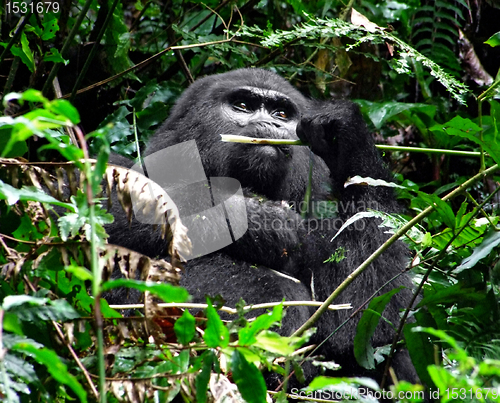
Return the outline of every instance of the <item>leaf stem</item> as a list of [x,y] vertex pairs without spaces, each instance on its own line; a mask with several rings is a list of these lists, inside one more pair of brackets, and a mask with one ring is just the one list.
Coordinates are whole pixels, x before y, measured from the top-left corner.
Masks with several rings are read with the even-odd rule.
[[[286,145],[307,146],[308,144],[301,141],[302,140],[284,139],[254,138],[246,136],[242,136],[225,134],[221,134],[221,141],[247,144],[262,145]],[[431,153],[472,157],[479,157],[483,154],[481,152],[469,151],[453,150],[428,148],[400,146],[382,145],[375,145],[379,150],[423,153]]]
[[[279,302],[273,302],[258,304],[244,306],[242,309],[247,310],[270,309],[281,304],[285,307],[300,306],[307,306],[318,307],[322,305],[322,302],[316,301],[281,301]],[[158,308],[170,308],[201,309],[206,309],[208,304],[198,303],[159,303]],[[109,305],[110,308],[119,310],[128,309],[144,309],[144,304],[117,304],[115,305]],[[352,308],[350,304],[340,304],[334,305],[327,306],[329,310],[339,310],[350,309]],[[218,307],[218,310],[231,314],[238,314],[238,310],[227,306]]]
[[92,171],[92,165],[90,160],[86,141],[82,131],[75,125],[75,131],[85,158],[83,165],[86,178],[86,190],[87,202],[89,206],[90,239],[91,259],[92,283],[92,295],[94,298],[94,316],[96,324],[97,342],[98,369],[99,375],[99,385],[100,403],[107,403],[106,389],[104,351],[103,324],[103,320],[100,306],[102,270],[98,254],[99,246],[99,242],[95,228],[96,224],[96,216],[94,196],[93,190],[95,178]]
[[[480,130],[479,134],[481,143],[482,145],[484,141],[484,137],[483,135],[484,131],[483,129],[482,108],[483,99],[478,99],[478,117]],[[484,150],[481,144],[480,168],[480,170],[483,171],[485,170],[485,165]]]

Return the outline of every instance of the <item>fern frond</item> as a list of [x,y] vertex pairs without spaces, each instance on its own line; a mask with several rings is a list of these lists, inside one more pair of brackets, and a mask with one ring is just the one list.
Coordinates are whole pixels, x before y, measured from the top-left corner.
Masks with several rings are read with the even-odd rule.
[[463,13],[459,6],[462,2],[436,0],[432,5],[426,5],[423,7],[419,7],[413,21],[413,25],[415,28],[412,33],[412,37],[415,43],[414,47],[425,56],[432,60],[445,66],[447,71],[457,77],[461,75],[461,67],[457,55],[458,29],[464,19]]
[[366,42],[377,44],[390,43],[394,45],[399,52],[399,58],[396,63],[391,63],[392,66],[397,66],[398,72],[409,72],[408,67],[407,57],[413,58],[427,68],[432,76],[436,78],[450,93],[460,103],[465,104],[465,96],[470,90],[466,85],[458,80],[428,57],[392,34],[382,29],[371,32],[364,28],[338,19],[322,19],[307,15],[309,20],[288,30],[264,31],[256,27],[243,27],[238,35],[250,37],[259,38],[261,45],[268,47],[280,47],[291,44],[295,46],[306,46],[310,42],[314,42],[317,47],[320,38],[335,37],[346,37],[357,42],[346,47],[347,52]]

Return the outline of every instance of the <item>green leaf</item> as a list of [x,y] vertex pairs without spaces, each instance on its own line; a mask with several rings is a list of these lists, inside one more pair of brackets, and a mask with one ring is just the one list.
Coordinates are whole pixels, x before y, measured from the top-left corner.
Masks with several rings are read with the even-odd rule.
[[10,154],[18,142],[22,142],[26,144],[25,141],[33,135],[37,130],[31,122],[22,116],[17,118],[5,117],[0,117],[0,125],[4,127],[2,127],[2,131],[8,133],[7,141],[0,153],[0,156],[4,157]]
[[479,364],[479,374],[488,377],[500,377],[500,360],[486,359]]
[[457,135],[465,138],[469,138],[480,132],[481,128],[469,119],[463,118],[460,116],[455,116],[454,118],[444,124],[437,124],[430,128],[431,131],[437,131],[441,130],[445,132],[450,135]]
[[288,356],[292,354],[296,349],[300,348],[305,341],[302,337],[288,337],[280,336],[278,333],[270,331],[261,331],[257,336],[254,345],[260,348],[271,352],[279,355]]
[[34,60],[34,56],[29,46],[29,42],[28,41],[25,33],[23,32],[21,36],[21,47],[16,46],[12,46],[11,53],[15,56],[20,57],[21,61],[27,66],[29,70],[33,73],[35,68]]
[[0,125],[10,129],[10,138],[1,153],[2,156],[8,155],[17,142],[23,142],[35,134],[48,140],[51,144],[42,147],[38,150],[45,148],[52,148],[56,149],[64,156],[68,159],[76,161],[83,158],[83,151],[74,145],[69,144],[69,140],[64,142],[60,139],[68,139],[68,135],[62,135],[61,132],[52,131],[49,129],[55,129],[72,124],[70,120],[64,116],[51,112],[52,103],[46,100],[38,91],[28,90],[23,94],[11,93],[4,97],[4,104],[9,100],[16,100],[21,104],[26,100],[34,102],[39,102],[43,103],[44,109],[36,109],[26,113],[25,115],[14,118],[10,117],[0,117]]
[[49,300],[48,298],[42,298],[25,295],[10,295],[5,297],[2,304],[2,309],[8,311],[15,308],[28,303],[34,306],[38,305],[39,306],[45,305]]
[[116,279],[102,283],[102,291],[108,291],[112,289],[123,287],[136,289],[142,292],[148,291],[164,300],[164,302],[170,303],[173,302],[186,302],[189,297],[187,290],[181,287],[177,287],[167,283],[146,282],[137,280],[127,279]]
[[44,42],[55,37],[56,33],[59,29],[57,18],[53,18],[53,19],[46,21],[45,20],[42,24],[43,28],[43,32],[41,38]]
[[100,298],[99,300],[100,302],[101,312],[104,318],[121,318],[122,316],[120,313],[113,309],[109,307],[108,301],[104,298]]
[[[479,226],[470,226],[470,225],[460,232],[458,236],[453,239],[452,244],[454,247],[458,248],[468,244],[471,247],[477,244],[482,241],[482,237],[487,228],[487,225]],[[433,246],[439,249],[443,249],[454,236],[453,232],[449,229],[445,229],[445,230],[433,236],[432,241]],[[462,219],[462,226],[464,219],[472,213],[467,213]]]
[[143,110],[145,107],[144,103],[149,96],[154,93],[159,89],[159,85],[157,83],[156,79],[152,78],[154,79],[149,80],[146,84],[139,89],[132,100],[128,101],[124,101],[137,110]]
[[454,269],[453,273],[459,273],[464,270],[474,267],[480,260],[486,257],[491,253],[494,248],[500,244],[500,232],[494,231],[493,230],[486,235],[481,244],[474,248],[472,255],[468,257],[463,259],[460,265]]
[[32,321],[47,320],[60,321],[71,320],[79,317],[80,316],[71,306],[67,301],[62,299],[53,301],[46,298],[41,298],[22,295],[18,295],[14,296],[7,296],[4,300],[2,306],[8,312],[16,314],[21,321]]
[[[444,368],[434,365],[428,367],[428,372],[433,382],[436,386],[438,391],[445,391],[451,386],[456,387],[456,379]],[[440,401],[449,401],[448,399],[444,399]]]
[[3,328],[3,330],[14,333],[18,335],[23,335],[23,331],[20,320],[19,319],[17,315],[13,313],[5,312],[4,315],[2,324]]
[[207,350],[202,356],[202,369],[196,377],[195,381],[196,393],[196,401],[199,403],[204,403],[206,402],[208,386],[210,379],[213,363],[216,358],[212,350]]
[[269,329],[272,325],[277,323],[282,319],[283,305],[281,304],[274,307],[272,312],[269,312],[258,317],[252,322],[250,322],[243,328],[238,332],[239,338],[239,345],[249,345],[257,342],[255,337],[260,331]]
[[77,395],[81,402],[87,402],[87,394],[85,390],[75,377],[68,372],[67,367],[61,360],[54,351],[44,348],[39,349],[28,343],[18,343],[12,347],[12,350],[22,352],[34,358],[39,363],[47,367],[47,369],[55,380],[70,387],[75,393]]
[[[31,383],[31,382],[39,384],[38,376],[37,375],[32,364],[14,354],[7,354],[5,358],[5,365],[10,373],[15,374],[16,378],[18,377],[22,379],[27,383]],[[29,395],[29,388],[28,393]]]
[[176,373],[183,373],[188,371],[190,360],[190,352],[188,349],[184,349],[180,351],[180,352],[177,356],[173,357],[173,362],[176,369]]
[[24,105],[24,101],[35,102],[40,102],[45,106],[49,101],[43,96],[41,91],[33,89],[29,89],[21,93],[12,93],[8,94],[4,99],[4,104],[13,100],[18,100],[21,105]]
[[178,340],[181,344],[186,345],[192,340],[195,334],[195,320],[194,316],[190,314],[188,310],[185,310],[182,316],[178,319],[176,321],[174,325],[174,330],[176,334]]
[[354,340],[354,354],[358,364],[367,369],[375,369],[374,350],[371,344],[371,339],[382,315],[382,314],[393,295],[394,295],[400,291],[405,287],[399,287],[373,299],[370,303],[368,307],[364,312],[357,326],[357,330]]
[[34,56],[29,46],[29,43],[26,35],[23,31],[21,38],[21,44],[23,53],[25,54],[28,61],[27,66],[30,70],[32,72],[34,72],[35,66],[34,60]]
[[476,292],[473,288],[468,288],[460,283],[435,291],[426,292],[425,297],[417,304],[417,308],[420,307],[439,304],[453,304],[457,301],[470,301],[476,303],[485,299],[486,295],[485,294]]
[[[25,141],[20,141],[12,144],[7,152],[2,151],[2,155],[7,158],[13,158],[17,157],[22,156],[29,150]],[[5,150],[9,141],[11,137],[12,131],[12,127],[5,125],[7,126],[0,127],[0,150]]]
[[477,136],[481,132],[481,128],[469,119],[466,119],[459,116],[456,116],[445,124],[432,126],[429,130],[432,132],[443,132],[449,135],[458,136],[468,139],[482,146],[487,153],[494,159],[496,163],[500,163],[500,142],[497,141],[495,131],[492,136],[484,136],[484,140],[482,140]]
[[235,349],[232,356],[232,363],[231,367],[232,369],[233,379],[237,386],[244,400],[249,403],[261,403],[266,401],[266,397],[267,391],[265,382],[261,372],[257,368],[254,364],[248,362],[244,356],[236,349]]
[[376,129],[380,129],[385,123],[392,120],[400,114],[404,112],[419,112],[423,113],[431,118],[433,118],[436,112],[436,107],[431,105],[414,103],[392,102],[394,101],[389,102],[379,103],[362,100],[355,100],[361,107],[362,112],[370,119]]
[[79,279],[83,281],[92,280],[93,278],[92,272],[90,272],[87,268],[80,266],[76,265],[73,261],[70,266],[66,266],[65,269],[66,271]]
[[160,102],[156,102],[145,109],[143,111],[137,112],[137,125],[140,130],[143,131],[148,129],[152,126],[163,122],[168,116],[168,110],[167,106]]
[[[92,190],[94,194],[98,194],[100,191],[100,187],[103,177],[105,173],[110,152],[110,149],[108,144],[104,142],[101,147],[99,153],[97,157],[97,162],[92,170]],[[104,223],[112,223],[115,219],[104,211],[100,211],[99,217],[107,220],[111,219],[111,221],[103,222]]]
[[[422,332],[427,333],[447,343],[455,350],[453,354],[453,358],[465,361],[469,358],[466,351],[460,347],[456,339],[451,336],[444,331],[428,327],[416,326],[418,327],[413,328],[413,332]],[[436,384],[438,387],[440,386]]]
[[70,236],[75,237],[79,232],[80,228],[84,225],[86,221],[86,217],[82,216],[77,213],[70,213],[63,216],[58,219],[58,224],[61,238],[64,242],[67,241]]
[[[418,326],[415,322],[410,324],[406,324],[404,328],[404,336],[407,348],[414,366],[421,381],[429,387],[434,387],[433,383],[427,371],[427,367],[430,365],[435,364],[435,354],[434,345],[428,335],[421,332],[412,331]],[[426,312],[422,314],[420,310],[416,315],[419,323],[432,324],[429,322],[434,322],[433,325],[436,325],[431,315]]]
[[37,240],[43,239],[44,234],[40,232],[36,226],[35,226],[33,221],[27,214],[21,217],[19,226],[12,234],[16,239],[28,241]]
[[223,348],[228,346],[230,340],[229,335],[229,331],[220,318],[217,312],[213,306],[209,298],[207,298],[207,303],[208,305],[206,310],[207,318],[207,326],[203,337],[208,347],[214,348],[219,347]]
[[58,63],[62,63],[65,65],[69,64],[69,60],[64,59],[57,48],[52,48],[48,51],[50,52],[45,53],[43,57],[43,61],[48,62]]
[[489,45],[493,47],[499,46],[500,44],[500,32],[498,32],[493,35],[486,41],[484,43]]
[[445,225],[449,228],[454,230],[456,223],[456,219],[452,209],[448,203],[442,200],[436,194],[431,194],[419,193],[419,195],[422,199],[426,201],[428,205],[434,206],[435,210],[439,215],[439,217]]
[[63,116],[70,120],[72,124],[76,124],[80,123],[80,118],[79,114],[77,110],[70,102],[66,100],[57,99],[50,102],[50,110],[57,115]]
[[[104,49],[109,60],[109,65],[115,74],[125,70],[133,64],[128,57],[131,41],[131,35],[128,30],[128,28],[123,19],[123,7],[122,2],[118,2],[114,11],[108,27],[106,30],[104,38],[105,47]],[[128,77],[137,79],[133,73],[128,73]]]

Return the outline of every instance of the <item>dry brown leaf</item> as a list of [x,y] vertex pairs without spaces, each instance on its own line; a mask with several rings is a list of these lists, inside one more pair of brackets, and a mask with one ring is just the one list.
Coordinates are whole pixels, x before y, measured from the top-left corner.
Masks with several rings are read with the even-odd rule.
[[[191,243],[187,235],[187,230],[180,220],[178,209],[170,198],[160,186],[138,172],[114,165],[109,165],[106,170],[104,183],[108,200],[108,207],[111,203],[112,190],[116,187],[116,195],[129,220],[131,220],[133,212],[146,216],[154,222],[159,224],[164,238],[169,242],[168,252],[171,257],[171,262],[174,267],[181,267],[180,262],[185,261],[191,250]],[[71,195],[75,195],[82,180],[73,163],[28,163],[16,159],[6,158],[0,158],[0,169],[4,172],[3,177],[13,186],[17,188],[24,186],[34,186],[47,192],[53,197],[66,203]],[[37,208],[36,213],[37,220],[48,220],[48,214],[43,208]],[[93,164],[96,160],[90,160]]]
[[182,223],[179,216],[179,211],[171,199],[163,189],[157,184],[143,175],[135,171],[118,166],[110,165],[106,172],[108,195],[112,195],[109,191],[116,183],[116,190],[119,201],[130,222],[133,213],[138,214],[148,222],[160,225],[162,237],[172,238],[169,245],[169,254],[172,259],[172,265],[179,268],[179,262],[184,261],[191,251],[191,243],[187,235],[187,229]]
[[367,31],[371,32],[375,32],[380,29],[383,29],[376,24],[372,22],[365,16],[353,8],[352,9],[351,18],[351,22],[353,25],[360,26],[364,27]]

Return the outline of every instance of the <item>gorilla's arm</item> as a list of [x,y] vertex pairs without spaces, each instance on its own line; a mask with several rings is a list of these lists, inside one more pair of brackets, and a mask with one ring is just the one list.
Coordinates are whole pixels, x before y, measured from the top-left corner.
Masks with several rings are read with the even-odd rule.
[[[298,136],[310,145],[313,152],[324,160],[329,169],[332,189],[338,200],[338,217],[320,220],[314,218],[303,220],[285,204],[267,202],[260,208],[254,204],[249,210],[249,230],[241,240],[228,248],[229,254],[244,260],[254,261],[296,277],[309,287],[314,298],[321,301],[325,300],[341,282],[383,243],[389,237],[378,225],[378,220],[371,218],[360,220],[345,229],[332,241],[333,237],[344,222],[358,212],[368,208],[390,212],[399,211],[390,188],[355,185],[344,187],[345,180],[356,175],[378,179],[390,180],[390,175],[384,167],[369,133],[356,105],[349,102],[328,102],[315,105],[312,112],[302,117],[297,129]],[[402,243],[394,245],[361,274],[348,289],[335,303],[351,303],[354,309],[360,307],[380,288],[405,269],[407,262],[407,252]],[[335,357],[344,367],[347,373],[356,366],[352,351],[352,344],[358,320],[348,323],[324,345],[323,351],[328,352],[336,351]],[[405,306],[410,297],[411,280],[404,274],[379,293],[384,293],[398,285],[406,288],[395,296],[383,315],[397,327],[399,320],[399,310]],[[327,312],[318,324],[318,341],[327,338],[333,330],[332,323],[339,325],[349,316],[351,312],[342,311],[338,312]],[[375,345],[389,344],[392,340],[393,330],[384,321],[373,336]],[[324,263],[339,247],[345,250],[345,258],[339,262]],[[402,361],[407,367],[407,375],[400,369],[401,376],[414,381],[414,373],[406,355]],[[274,221],[275,225],[261,225]]]
[[[239,241],[227,249],[231,255],[246,260],[257,262],[298,277],[302,280],[309,278],[309,274],[304,272],[303,267],[318,267],[340,247],[349,250],[350,255],[357,255],[359,259],[370,256],[368,250],[375,250],[387,237],[372,219],[361,220],[345,230],[334,242],[329,242],[348,218],[361,211],[371,209],[389,212],[395,212],[399,210],[391,188],[380,186],[376,187],[359,185],[343,186],[347,179],[357,175],[390,181],[390,175],[384,167],[357,106],[350,102],[341,101],[323,102],[313,102],[309,112],[302,116],[297,128],[297,135],[310,146],[312,151],[325,162],[329,170],[325,175],[318,175],[314,180],[324,180],[329,174],[329,181],[338,211],[338,217],[327,219],[310,218],[304,220],[300,217],[297,205],[254,198],[246,200],[249,228],[247,234]],[[320,201],[329,196],[314,190],[313,199]],[[316,157],[314,163],[322,170],[321,161]],[[347,234],[354,229],[358,229],[352,237]],[[288,180],[293,181],[294,177],[289,176]]]
[[[355,213],[369,208],[389,212],[400,211],[391,188],[354,185],[344,187],[345,180],[356,175],[390,181],[390,175],[383,165],[357,106],[348,102],[328,102],[317,106],[314,112],[302,118],[297,128],[298,137],[308,143],[315,154],[321,157],[329,168],[333,191],[339,199],[339,216],[336,220],[336,229]],[[300,263],[301,270],[308,269],[312,274],[311,288],[315,297],[322,302],[362,263],[389,237],[379,225],[379,220],[369,218],[358,221],[348,227],[331,242],[332,237],[337,231],[312,231],[302,234],[303,255],[308,258]],[[409,253],[400,241],[395,244],[364,271],[334,303],[351,303],[354,309],[361,307],[380,289],[380,294],[399,286],[404,288],[392,300],[384,312],[384,317],[397,327],[400,318],[399,311],[406,306],[411,296],[412,282],[406,274],[397,277],[406,267]],[[344,373],[360,372],[353,356],[352,343],[359,318],[347,323],[323,345],[322,352],[335,351],[336,361],[342,365]],[[325,340],[333,332],[332,323],[339,325],[352,313],[344,311],[326,313],[318,323],[318,340]],[[401,351],[394,362],[399,378],[416,382],[415,371],[406,351]],[[394,331],[385,321],[381,321],[374,335],[373,342],[377,346],[391,343]],[[330,255],[338,248],[345,249],[345,258],[338,263],[321,263],[322,257]]]

